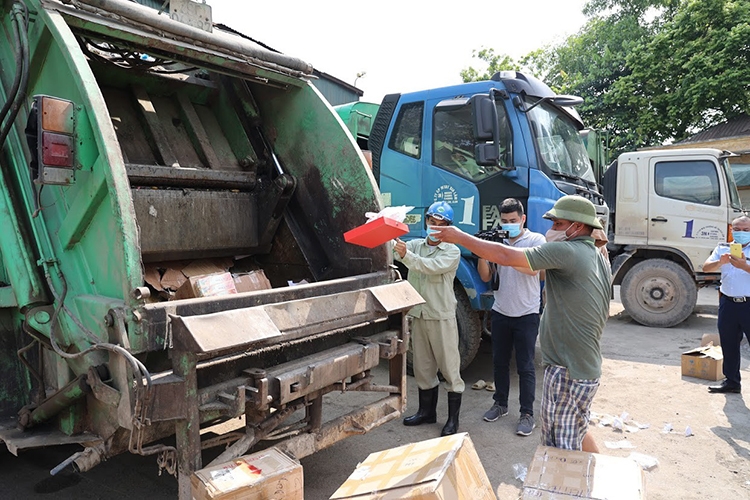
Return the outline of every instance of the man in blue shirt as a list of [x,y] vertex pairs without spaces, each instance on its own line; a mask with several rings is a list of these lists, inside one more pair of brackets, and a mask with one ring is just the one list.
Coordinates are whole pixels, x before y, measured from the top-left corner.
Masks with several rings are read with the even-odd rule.
[[724,358],[723,371],[725,379],[721,384],[709,387],[710,393],[741,393],[740,360],[740,345],[744,334],[750,342],[750,266],[746,260],[750,255],[750,218],[741,215],[732,222],[733,242],[741,244],[743,257],[739,258],[730,255],[730,244],[720,243],[703,265],[703,272],[714,272],[721,269],[721,282],[718,321],[718,327],[721,345]]

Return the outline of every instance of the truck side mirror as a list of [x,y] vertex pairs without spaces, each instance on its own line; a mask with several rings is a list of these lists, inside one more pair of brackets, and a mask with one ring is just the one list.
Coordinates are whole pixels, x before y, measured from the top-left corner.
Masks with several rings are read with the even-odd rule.
[[497,121],[497,112],[494,101],[487,94],[477,94],[471,97],[470,102],[472,110],[474,140],[479,141],[492,141],[494,138],[495,125]]
[[484,143],[475,145],[474,158],[476,163],[481,166],[493,166],[498,165],[500,158],[500,151],[498,145],[494,143]]

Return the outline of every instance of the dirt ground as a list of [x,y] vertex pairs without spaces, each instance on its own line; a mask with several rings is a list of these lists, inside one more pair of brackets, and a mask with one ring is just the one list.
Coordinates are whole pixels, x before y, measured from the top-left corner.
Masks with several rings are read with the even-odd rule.
[[[750,498],[750,412],[742,394],[722,395],[707,393],[708,381],[681,376],[680,353],[698,345],[704,333],[715,333],[718,298],[714,289],[700,291],[697,310],[687,321],[675,328],[657,329],[640,326],[627,316],[618,300],[611,302],[611,314],[602,340],[603,358],[602,383],[593,405],[593,411],[604,422],[628,414],[626,424],[638,432],[619,431],[610,426],[592,426],[591,431],[602,453],[625,458],[634,452],[658,459],[658,466],[646,472],[646,493],[649,500],[728,499]],[[512,378],[510,414],[493,423],[483,422],[481,416],[492,404],[490,392],[467,389],[462,406],[460,431],[468,432],[490,480],[500,499],[518,499],[522,490],[522,481],[515,478],[514,465],[528,466],[539,442],[538,428],[530,437],[515,436],[515,428],[518,418],[517,379]],[[398,423],[391,423],[365,436],[352,438],[314,456],[304,459],[306,499],[315,500],[327,499],[362,459],[372,452],[438,436],[447,413],[444,391],[439,406],[439,424],[408,428]],[[492,375],[490,344],[483,341],[478,359],[463,373],[467,386],[479,379],[490,380]],[[745,342],[743,347],[742,375],[749,382],[750,350]],[[416,389],[410,378],[409,412],[416,411]],[[605,443],[618,443],[626,439],[633,449],[611,449]],[[537,395],[541,395],[539,369]],[[684,433],[689,426],[692,435],[688,437]],[[537,352],[538,364],[542,356]]]
[[[672,329],[655,329],[643,327],[631,321],[617,301],[612,302],[611,313],[602,342],[604,362],[602,384],[593,404],[593,411],[605,421],[628,414],[627,424],[635,429],[638,424],[649,427],[632,432],[614,430],[611,426],[593,426],[591,431],[603,453],[624,458],[635,452],[658,459],[658,466],[645,473],[648,500],[733,499],[750,498],[750,412],[744,398],[750,388],[750,349],[743,343],[742,375],[746,382],[745,394],[715,395],[707,392],[708,381],[680,376],[680,353],[699,344],[703,334],[716,332],[717,295],[715,290],[701,290],[697,311],[684,323]],[[158,476],[154,458],[126,454],[116,457],[83,474],[67,472],[51,477],[48,471],[80,448],[63,447],[23,452],[18,458],[3,450],[0,455],[0,498],[37,499],[125,499],[129,498],[174,499],[177,491],[175,479],[166,475]],[[483,422],[482,416],[492,403],[490,392],[467,389],[463,401],[459,430],[469,433],[492,485],[501,499],[518,499],[523,482],[515,477],[514,464],[527,467],[539,442],[538,428],[529,438],[515,435],[518,413],[516,378],[512,378],[510,414],[493,423]],[[441,392],[438,424],[407,428],[397,421],[382,426],[365,435],[352,437],[301,461],[304,469],[306,500],[326,500],[370,453],[438,436],[447,415],[446,392]],[[477,359],[463,374],[468,386],[479,379],[490,380],[492,375],[490,345],[484,340]],[[353,401],[331,395],[330,411],[343,411]],[[417,392],[414,380],[409,378],[409,414],[417,409]],[[605,442],[617,443],[623,440],[632,445],[633,449],[610,449]],[[684,435],[688,426],[693,436]],[[664,433],[666,425],[673,430]]]

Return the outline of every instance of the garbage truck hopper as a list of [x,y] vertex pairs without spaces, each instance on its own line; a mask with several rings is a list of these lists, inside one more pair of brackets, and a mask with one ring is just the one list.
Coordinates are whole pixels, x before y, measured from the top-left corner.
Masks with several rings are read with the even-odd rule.
[[[355,143],[309,80],[312,66],[215,27],[209,32],[175,21],[151,8],[122,0],[20,0],[2,3],[0,43],[2,113],[0,171],[0,368],[5,385],[0,397],[0,439],[16,454],[27,448],[79,442],[84,448],[65,462],[85,471],[105,459],[123,452],[157,456],[160,466],[179,476],[180,498],[190,498],[190,473],[204,466],[201,450],[209,446],[230,445],[218,459],[230,459],[272,442],[299,458],[398,417],[405,407],[405,353],[408,336],[405,312],[423,299],[393,272],[388,246],[367,249],[345,243],[342,233],[364,222],[364,213],[381,209],[377,187]],[[356,398],[347,412],[327,420],[323,397],[333,391],[367,393],[366,402]],[[241,430],[207,440],[200,437],[202,427],[243,417]],[[390,363],[386,380],[376,380],[372,370],[382,362]]]

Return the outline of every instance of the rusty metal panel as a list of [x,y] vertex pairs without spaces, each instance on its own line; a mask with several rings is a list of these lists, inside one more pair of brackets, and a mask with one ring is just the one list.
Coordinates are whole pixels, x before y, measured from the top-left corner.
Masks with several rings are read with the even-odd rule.
[[249,193],[221,191],[207,191],[167,189],[131,189],[137,222],[140,230],[140,246],[144,262],[247,253],[257,245],[257,209],[254,197]]
[[304,433],[286,440],[276,446],[280,449],[298,458],[303,458],[328,447],[352,435],[364,434],[378,426],[400,417],[404,398],[400,395],[384,398],[360,408],[338,418],[325,423],[319,430],[313,433]]
[[313,298],[268,305],[265,308],[269,316],[280,329],[285,332],[302,331],[313,333],[349,326],[362,322],[372,320],[382,316],[376,305],[372,294],[365,290],[341,293],[333,296]]
[[139,115],[134,106],[135,100],[129,91],[102,85],[101,91],[106,103],[123,156],[126,162],[139,164],[156,165],[157,159],[147,137],[145,128],[141,124]]
[[35,429],[33,433],[27,432],[18,428],[16,418],[11,418],[0,422],[0,441],[4,442],[9,451],[18,457],[19,450],[45,447],[59,445],[91,443],[102,443],[102,438],[96,435],[88,432],[79,433],[72,435],[68,435],[57,429],[46,427]]
[[[275,342],[288,341],[308,336],[346,328],[383,318],[393,310],[404,311],[421,302],[421,298],[407,281],[365,289],[262,305],[257,307],[231,310],[210,314],[184,317],[170,314],[173,339],[175,350],[202,354],[216,352],[237,351],[244,348],[259,347]],[[391,310],[384,312],[383,303]]]
[[251,344],[265,344],[278,338],[281,334],[262,307],[233,310],[206,315],[187,317],[172,316],[172,327],[174,335],[174,345],[176,350],[189,352],[204,353],[220,351],[247,346]]
[[126,164],[126,169],[131,186],[161,186],[230,189],[236,189],[250,191],[256,187],[256,172],[237,172],[174,168],[152,165]]
[[274,402],[284,404],[300,398],[305,395],[322,389],[342,380],[370,369],[378,365],[379,361],[379,347],[375,344],[364,345],[354,344],[350,344],[326,351],[300,360],[284,364],[267,371],[267,377],[272,388],[271,394],[274,398]]
[[151,398],[153,406],[151,411],[150,418],[154,421],[162,421],[186,418],[187,412],[187,401],[185,394],[184,379],[171,373],[162,373],[154,376],[152,382],[152,394]]
[[417,305],[424,304],[424,300],[408,281],[402,281],[375,287],[369,289],[380,305],[386,312],[391,313],[401,311],[405,311]]

